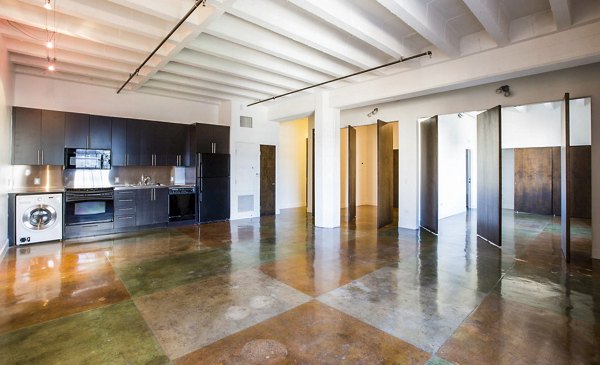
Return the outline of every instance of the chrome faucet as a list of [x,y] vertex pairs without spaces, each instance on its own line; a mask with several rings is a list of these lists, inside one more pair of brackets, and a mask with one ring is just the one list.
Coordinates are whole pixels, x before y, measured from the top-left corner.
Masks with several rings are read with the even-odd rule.
[[145,185],[150,185],[152,181],[152,178],[149,176],[145,176],[142,174],[140,182],[140,184]]

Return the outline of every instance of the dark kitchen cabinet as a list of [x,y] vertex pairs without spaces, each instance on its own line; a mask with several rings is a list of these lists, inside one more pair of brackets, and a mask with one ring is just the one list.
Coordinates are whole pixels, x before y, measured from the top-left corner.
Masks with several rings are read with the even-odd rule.
[[197,153],[210,153],[229,154],[229,126],[223,126],[204,124],[197,123],[196,126],[196,143]]
[[168,138],[168,145],[166,163],[169,166],[190,166],[190,160],[189,156],[190,152],[188,131],[189,127],[188,125],[169,123],[165,123],[167,127],[167,130],[165,134]]
[[126,166],[140,166],[140,151],[141,135],[141,131],[143,127],[141,121],[133,119],[128,119],[126,125]]
[[15,107],[13,109],[13,153],[12,162],[16,165],[62,165],[64,160],[64,146],[65,116],[63,112],[43,110],[38,109]]
[[164,187],[165,188],[143,188],[137,190],[136,207],[136,225],[141,226],[164,223],[168,223],[168,188]]
[[129,227],[136,227],[136,203],[137,197],[136,190],[131,189],[129,190],[123,190],[115,191],[114,198],[114,228],[118,230]]
[[89,148],[98,149],[112,149],[112,139],[111,135],[112,123],[112,118],[105,116],[90,115],[89,124]]
[[65,128],[65,112],[56,111],[42,110],[41,136],[42,136],[40,145],[41,153],[41,165],[64,165],[64,152],[65,142],[64,138]]
[[127,142],[127,119],[119,118],[112,118],[111,123],[111,145],[112,153],[111,158],[112,162],[112,166],[127,166],[127,150],[126,146]]
[[142,130],[140,146],[140,165],[147,166],[167,166],[167,152],[169,141],[169,139],[167,123],[156,122],[152,121],[141,121],[144,126]]
[[36,165],[40,164],[40,157],[41,129],[41,110],[28,108],[14,107],[13,110],[13,148],[12,163],[16,165]]
[[102,116],[90,115],[78,113],[65,113],[65,147],[72,148],[110,149],[112,144],[111,131],[111,118]]
[[88,148],[89,144],[89,115],[78,113],[65,113],[65,147],[72,148]]

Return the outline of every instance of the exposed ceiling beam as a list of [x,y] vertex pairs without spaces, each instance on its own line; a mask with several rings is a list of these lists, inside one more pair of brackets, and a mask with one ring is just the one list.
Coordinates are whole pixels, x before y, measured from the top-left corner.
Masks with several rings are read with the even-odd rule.
[[231,74],[243,78],[279,87],[293,89],[298,89],[309,85],[300,81],[281,76],[255,68],[201,53],[186,49],[179,53],[174,59],[174,61],[209,70]]
[[200,52],[254,67],[273,72],[278,74],[305,82],[312,83],[318,83],[329,79],[329,76],[311,69],[256,50],[209,35],[204,34],[188,44],[188,48]]
[[225,101],[228,100],[237,100],[245,102],[254,100],[253,99],[225,93],[220,93],[212,91],[208,91],[203,89],[190,87],[187,86],[175,85],[165,82],[153,80],[149,80],[145,85],[147,87],[178,92],[182,92],[187,94],[208,97],[208,96]]
[[362,69],[370,68],[389,61],[388,57],[366,43],[348,40],[354,36],[345,33],[319,22],[312,21],[309,15],[282,1],[263,0],[259,1],[249,0],[238,0],[231,9],[230,13],[264,28],[280,34]]
[[96,78],[63,72],[51,72],[34,67],[21,65],[14,65],[14,72],[17,74],[22,74],[67,81],[92,85],[97,86],[114,88],[119,85],[120,82],[108,80],[102,78],[98,79]]
[[[56,60],[57,66],[62,62],[103,70],[125,73],[129,73],[130,65],[115,61],[105,60],[95,57],[88,56],[64,50],[60,50],[57,55]],[[4,40],[6,47],[10,52],[32,56],[45,60],[47,59],[47,48],[44,46],[22,41],[18,41],[8,38]]]
[[375,0],[378,2],[419,33],[432,44],[451,57],[456,57],[460,55],[459,38],[447,25],[447,21],[431,4],[418,0]]
[[571,0],[549,0],[552,12],[558,29],[562,30],[571,26],[572,24],[572,7]]
[[202,80],[220,84],[259,92],[272,95],[280,94],[292,90],[290,89],[277,87],[227,74],[198,68],[191,66],[175,62],[171,62],[161,69],[162,71],[191,78],[195,80]]
[[[60,34],[66,34],[78,38],[92,40],[95,42],[133,51],[138,52],[140,51],[145,52],[153,47],[156,43],[153,39],[124,31],[120,29],[99,25],[99,24],[75,17],[56,12],[56,32]],[[16,0],[2,0],[2,12],[0,16],[5,19],[13,21],[30,26],[39,28],[41,25],[46,23],[47,11],[41,6],[36,6],[20,2]]]
[[153,95],[162,96],[192,101],[197,102],[201,102],[207,104],[217,105],[217,106],[222,104],[223,100],[215,98],[209,97],[204,97],[196,95],[189,94],[182,92],[170,90],[166,90],[149,87],[145,86],[135,91],[137,92]]
[[192,87],[215,92],[218,93],[224,93],[241,97],[256,99],[262,99],[271,96],[270,95],[251,91],[215,83],[193,79],[179,75],[167,73],[161,71],[154,76],[152,80],[167,82],[172,84]]
[[284,59],[332,76],[338,77],[358,71],[358,68],[339,62],[325,54],[312,48],[297,42],[291,41],[287,38],[283,36],[228,14],[224,14],[218,22],[211,25],[207,33],[226,40]]
[[130,88],[136,89],[152,78],[153,75],[177,56],[188,44],[199,36],[210,24],[218,19],[236,0],[224,0],[221,7],[217,8],[210,6],[203,6],[196,9],[193,14],[198,14],[202,16],[200,23],[186,29],[179,29],[175,34],[179,33],[181,37],[176,46],[168,50],[166,55],[162,57],[158,65],[154,66],[146,65],[139,73],[140,79],[135,82],[134,81]]
[[[113,81],[117,81],[121,80],[124,74],[122,73],[108,71],[67,63],[61,63],[56,71],[79,75],[96,79],[104,79]],[[44,70],[47,70],[48,62],[44,59],[25,55],[11,54],[10,56],[10,60],[13,64],[34,67]]]
[[463,1],[479,21],[485,29],[500,47],[509,44],[509,29],[510,21],[500,4],[500,0],[463,0]]
[[321,1],[323,0],[289,0],[294,4],[299,7],[309,11],[320,18],[372,46],[394,58],[407,57],[417,52],[405,46],[399,38],[389,34],[383,30],[378,24],[374,23],[362,14],[349,8],[347,1],[333,0]]
[[[158,0],[107,0],[118,5],[132,9],[141,13],[150,15],[163,20],[174,23],[180,20],[189,10],[193,3],[192,1],[170,1],[166,6],[164,1]],[[204,16],[195,12],[184,22],[194,25],[198,25],[202,23],[204,19]],[[86,0],[89,1],[97,1],[95,0]],[[168,32],[171,29],[167,29]]]

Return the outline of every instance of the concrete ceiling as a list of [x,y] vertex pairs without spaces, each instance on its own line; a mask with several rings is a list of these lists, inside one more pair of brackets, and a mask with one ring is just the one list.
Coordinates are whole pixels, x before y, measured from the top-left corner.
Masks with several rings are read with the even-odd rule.
[[[210,103],[232,100],[252,102],[430,50],[435,54],[432,60],[416,60],[337,82],[324,87],[329,89],[396,73],[413,71],[425,63],[442,62],[571,28],[600,20],[600,1],[593,0],[257,0],[208,0],[205,7],[199,7],[128,85],[124,92],[143,92]],[[193,4],[195,0],[51,0],[52,10],[43,8],[45,0],[0,0],[0,32],[7,44],[15,72],[110,87],[116,91]],[[55,71],[48,71],[48,59],[55,59]],[[49,50],[46,45],[49,38],[53,38],[55,47]]]

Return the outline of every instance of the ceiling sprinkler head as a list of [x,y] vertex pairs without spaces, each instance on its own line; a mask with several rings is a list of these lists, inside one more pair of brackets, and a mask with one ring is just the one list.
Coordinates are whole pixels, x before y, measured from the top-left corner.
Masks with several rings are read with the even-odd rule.
[[504,85],[496,89],[496,93],[499,94],[504,94],[505,97],[509,97],[511,95],[510,88],[508,85]]

